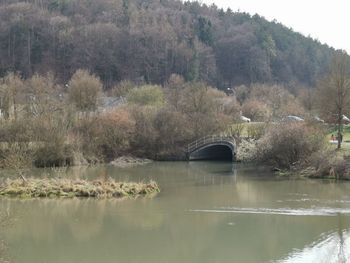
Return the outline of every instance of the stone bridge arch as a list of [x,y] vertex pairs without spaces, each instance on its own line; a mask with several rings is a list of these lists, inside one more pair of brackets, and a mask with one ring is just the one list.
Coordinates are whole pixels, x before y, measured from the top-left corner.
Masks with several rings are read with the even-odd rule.
[[187,156],[188,160],[221,160],[234,161],[236,157],[236,145],[235,141],[233,137],[221,136],[207,136],[196,141],[192,143],[188,146],[187,152]]

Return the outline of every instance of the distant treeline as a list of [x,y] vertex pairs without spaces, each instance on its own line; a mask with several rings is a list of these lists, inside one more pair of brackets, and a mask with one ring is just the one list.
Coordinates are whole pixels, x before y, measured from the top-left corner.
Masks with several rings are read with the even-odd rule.
[[318,77],[327,71],[328,65],[335,50],[317,41],[297,33],[277,22],[269,22],[260,16],[220,9],[216,5],[208,6],[195,2],[183,2],[175,0],[100,0],[96,1],[78,0],[1,0],[0,5],[0,77],[5,76],[7,72],[18,72],[25,78],[29,78],[35,73],[44,74],[49,71],[54,73],[57,79],[65,84],[77,69],[84,68],[99,76],[106,89],[123,80],[146,83],[163,84],[168,80],[170,75],[174,73],[184,77],[186,81],[202,81],[223,89],[236,85],[256,83],[281,83],[292,86],[296,84],[313,85]]

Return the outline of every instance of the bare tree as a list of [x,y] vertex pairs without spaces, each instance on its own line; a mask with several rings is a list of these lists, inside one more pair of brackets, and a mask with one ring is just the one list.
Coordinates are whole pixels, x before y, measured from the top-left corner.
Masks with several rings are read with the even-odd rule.
[[18,105],[21,99],[22,93],[23,93],[24,83],[22,79],[18,74],[12,73],[8,73],[4,78],[0,79],[0,108],[6,119],[16,119],[18,114]]
[[69,100],[75,104],[78,110],[83,111],[92,111],[96,110],[97,106],[98,95],[102,92],[102,84],[99,78],[85,70],[77,70],[70,80],[69,85],[68,96],[69,94]]
[[317,95],[318,106],[322,114],[326,117],[331,120],[336,119],[338,139],[338,149],[340,149],[342,141],[343,118],[344,114],[348,109],[350,105],[350,90],[349,67],[349,60],[347,55],[345,52],[341,52],[336,54],[331,65],[330,71],[326,77],[322,80],[320,82],[318,86]]

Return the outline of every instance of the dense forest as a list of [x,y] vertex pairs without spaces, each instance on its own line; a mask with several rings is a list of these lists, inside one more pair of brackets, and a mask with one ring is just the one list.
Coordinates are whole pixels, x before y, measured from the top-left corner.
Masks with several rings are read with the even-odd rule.
[[282,83],[290,87],[298,85],[312,86],[320,75],[325,73],[335,50],[317,41],[299,34],[277,22],[270,22],[260,16],[220,9],[216,5],[209,6],[195,2],[183,2],[175,0],[2,0],[0,4],[0,77],[5,76],[7,72],[18,72],[26,79],[37,73],[42,75],[52,71],[59,82],[66,83],[77,69],[86,69],[100,77],[106,89],[123,80],[129,80],[135,83],[165,84],[171,74],[181,75],[186,81],[202,81],[222,89],[242,84],[249,85],[253,83]]

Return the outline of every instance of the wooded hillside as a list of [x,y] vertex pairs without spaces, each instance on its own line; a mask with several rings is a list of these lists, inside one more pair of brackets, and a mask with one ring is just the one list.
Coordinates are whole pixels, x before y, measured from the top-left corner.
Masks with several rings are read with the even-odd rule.
[[327,70],[331,58],[335,50],[312,39],[303,36],[276,22],[269,22],[262,17],[220,9],[214,5],[209,7],[195,2],[183,2],[174,0],[2,0],[0,4],[0,77],[11,71],[20,72],[25,79],[36,73],[42,74],[52,71],[60,82],[66,83],[77,69],[84,68],[99,76],[107,88],[122,80],[160,84],[166,82],[172,73],[180,74],[188,81],[203,81],[223,89],[235,85],[257,83],[282,83],[288,85],[302,84],[308,86],[313,85],[318,77]]

